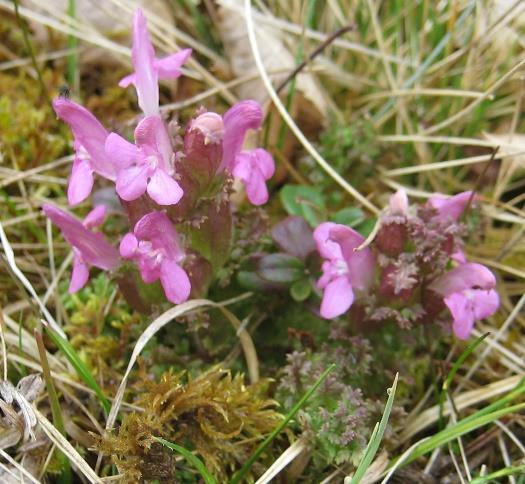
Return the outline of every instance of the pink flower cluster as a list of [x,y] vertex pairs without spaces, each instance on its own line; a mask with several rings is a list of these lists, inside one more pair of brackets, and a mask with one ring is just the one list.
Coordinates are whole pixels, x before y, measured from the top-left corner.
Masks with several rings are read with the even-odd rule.
[[[320,314],[325,318],[334,318],[347,312],[359,296],[360,318],[368,322],[393,319],[402,324],[422,322],[441,314],[445,306],[453,320],[453,331],[458,338],[465,339],[469,337],[476,321],[493,315],[499,307],[499,298],[495,289],[496,280],[491,271],[481,264],[468,262],[461,248],[461,229],[459,219],[466,207],[474,198],[472,192],[465,192],[449,198],[439,194],[430,198],[426,204],[412,213],[405,191],[400,191],[391,197],[387,213],[380,219],[380,228],[374,241],[369,247],[360,247],[364,241],[363,237],[351,228],[330,222],[323,223],[313,232],[318,251],[324,260],[321,277],[316,284],[323,292]],[[397,311],[400,301],[403,311]]]
[[[115,133],[109,133],[99,121],[84,107],[64,97],[54,99],[53,106],[59,118],[69,124],[74,136],[75,156],[67,193],[69,202],[73,207],[91,196],[95,174],[114,183],[116,192],[124,205],[134,202],[148,208],[148,213],[130,214],[134,229],[120,241],[120,253],[106,241],[103,235],[91,230],[103,223],[105,208],[98,206],[81,222],[68,213],[50,204],[43,205],[44,212],[60,229],[74,251],[74,266],[69,290],[74,293],[85,285],[89,276],[89,267],[94,266],[106,270],[114,270],[120,266],[122,258],[135,262],[145,284],[160,280],[167,299],[175,304],[189,299],[191,288],[190,279],[184,268],[185,252],[173,222],[166,210],[193,194],[186,194],[177,168],[191,174],[193,167],[183,166],[185,153],[174,149],[175,144],[159,111],[159,79],[173,79],[181,76],[181,67],[191,55],[191,48],[158,60],[148,33],[146,19],[140,8],[134,14],[132,59],[135,72],[119,81],[120,87],[135,86],[139,105],[144,115],[134,131],[134,143]],[[233,176],[245,185],[248,198],[255,205],[265,204],[268,199],[266,181],[274,174],[274,163],[270,154],[261,148],[243,152],[244,137],[249,129],[257,129],[261,126],[263,115],[261,107],[254,101],[243,101],[233,106],[223,116],[207,111],[192,120],[186,132],[187,139],[195,132],[204,138],[204,143],[222,154],[220,161],[213,169],[210,177]]]

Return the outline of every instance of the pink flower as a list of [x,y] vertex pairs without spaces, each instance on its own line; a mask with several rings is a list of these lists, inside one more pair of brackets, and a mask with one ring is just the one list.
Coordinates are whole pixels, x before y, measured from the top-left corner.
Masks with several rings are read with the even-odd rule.
[[119,252],[107,242],[101,233],[95,233],[91,229],[101,225],[105,216],[105,206],[98,206],[91,211],[82,222],[66,212],[50,204],[43,204],[42,208],[48,218],[59,227],[64,237],[73,247],[74,257],[72,274],[69,289],[70,294],[76,292],[85,285],[89,277],[89,267],[93,266],[107,270],[115,270],[119,264]]
[[159,114],[159,98],[158,79],[174,79],[181,75],[180,68],[187,60],[191,54],[192,49],[185,49],[162,59],[156,59],[154,49],[149,36],[146,19],[141,9],[137,9],[134,16],[132,60],[136,72],[123,78],[119,83],[119,87],[126,87],[133,83],[136,88],[139,106],[146,116],[154,116]]
[[245,185],[248,198],[253,205],[262,205],[268,201],[268,193],[265,182],[273,176],[275,169],[273,158],[267,151],[260,148],[249,151],[242,151],[242,147],[246,134],[249,129],[257,130],[261,125],[263,116],[261,107],[256,101],[248,100],[237,103],[224,114],[223,156],[220,168],[227,170],[240,180]]
[[114,132],[107,137],[105,149],[119,168],[116,183],[116,191],[123,200],[130,201],[137,199],[147,191],[148,195],[159,205],[172,205],[177,203],[183,195],[183,190],[173,177],[174,173],[172,145],[166,127],[162,120],[157,116],[147,116],[139,123],[135,131],[135,144],[130,143]]
[[84,200],[90,195],[94,183],[93,173],[97,173],[103,177],[113,181],[116,179],[116,169],[105,153],[104,146],[108,133],[99,121],[86,109],[80,105],[66,98],[60,97],[53,101],[54,110],[59,118],[68,123],[74,135],[74,147],[76,152],[68,188],[68,200],[71,205],[76,205]]
[[499,306],[499,295],[494,289],[496,285],[496,280],[492,272],[483,265],[475,263],[464,263],[433,281],[429,288],[442,296],[445,303],[453,317],[453,331],[459,339],[467,339],[472,331],[475,321],[489,317],[496,312]]
[[354,302],[354,289],[360,291],[367,289],[373,280],[375,262],[371,252],[367,247],[359,251],[353,251],[366,240],[352,228],[330,222],[324,222],[316,228],[313,235],[316,242],[319,253],[325,260],[322,266],[323,274],[316,285],[323,290],[323,297],[320,312],[321,316],[328,319],[334,318],[346,312]]
[[429,198],[427,205],[433,208],[438,212],[436,216],[441,219],[456,222],[462,214],[467,206],[471,198],[475,199],[472,194],[472,191],[466,191],[451,197],[446,197],[441,194],[436,194]]
[[166,296],[169,301],[178,304],[187,300],[191,290],[191,284],[187,274],[179,264],[184,258],[184,254],[179,244],[178,234],[165,213],[161,212],[152,212],[142,217],[135,226],[133,233],[126,234],[120,244],[120,252],[123,257],[137,262],[143,281],[148,284],[160,280]]
[[270,153],[263,149],[259,148],[253,150],[240,152],[236,158],[236,163],[232,173],[237,178],[245,185],[248,198],[253,205],[261,205],[267,202],[269,197],[268,191],[266,185],[266,180],[270,179],[273,175],[275,170],[274,162]]

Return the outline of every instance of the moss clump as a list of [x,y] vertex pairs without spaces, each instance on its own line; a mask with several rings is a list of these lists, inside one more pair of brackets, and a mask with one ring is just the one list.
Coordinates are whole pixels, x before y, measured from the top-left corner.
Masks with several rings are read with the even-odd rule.
[[249,457],[263,438],[278,424],[282,417],[275,409],[276,402],[267,397],[268,380],[245,386],[243,374],[232,376],[231,371],[215,368],[193,378],[183,372],[176,374],[165,372],[157,382],[151,381],[146,373],[142,372],[140,380],[142,392],[134,403],[144,408],[144,413],[134,412],[126,415],[116,433],[105,435],[98,440],[97,448],[105,454],[110,455],[121,473],[131,482],[157,479],[171,482],[176,474],[175,463],[172,459],[172,451],[160,446],[153,437],[160,437],[194,451],[203,458],[208,469],[222,482]]

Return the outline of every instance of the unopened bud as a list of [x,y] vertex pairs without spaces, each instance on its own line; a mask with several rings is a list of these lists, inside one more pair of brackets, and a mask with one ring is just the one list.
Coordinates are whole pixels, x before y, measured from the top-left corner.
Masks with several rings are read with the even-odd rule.
[[221,142],[224,136],[224,123],[222,117],[216,113],[212,112],[205,112],[192,121],[190,131],[198,130],[204,135],[204,143],[207,144],[211,143],[216,144]]
[[406,193],[404,189],[399,189],[395,194],[390,197],[389,206],[389,213],[392,215],[406,216],[408,213],[408,198]]

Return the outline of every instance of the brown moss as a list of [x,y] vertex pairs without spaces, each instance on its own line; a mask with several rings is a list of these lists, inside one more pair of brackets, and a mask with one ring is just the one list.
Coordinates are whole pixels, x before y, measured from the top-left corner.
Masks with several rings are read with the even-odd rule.
[[[143,413],[134,412],[125,416],[118,431],[101,437],[96,447],[107,455],[111,455],[114,462],[129,481],[139,479],[166,479],[166,461],[172,453],[169,449],[158,447],[153,437],[161,437],[194,451],[202,457],[208,469],[219,478],[224,478],[242,464],[266,435],[278,424],[282,417],[275,409],[276,402],[266,397],[268,380],[245,386],[243,374],[233,376],[229,370],[214,368],[193,379],[185,373],[173,374],[169,372],[164,373],[158,382],[151,381],[144,372],[140,378],[144,392],[134,403],[145,408]],[[158,457],[160,452],[165,459]]]

